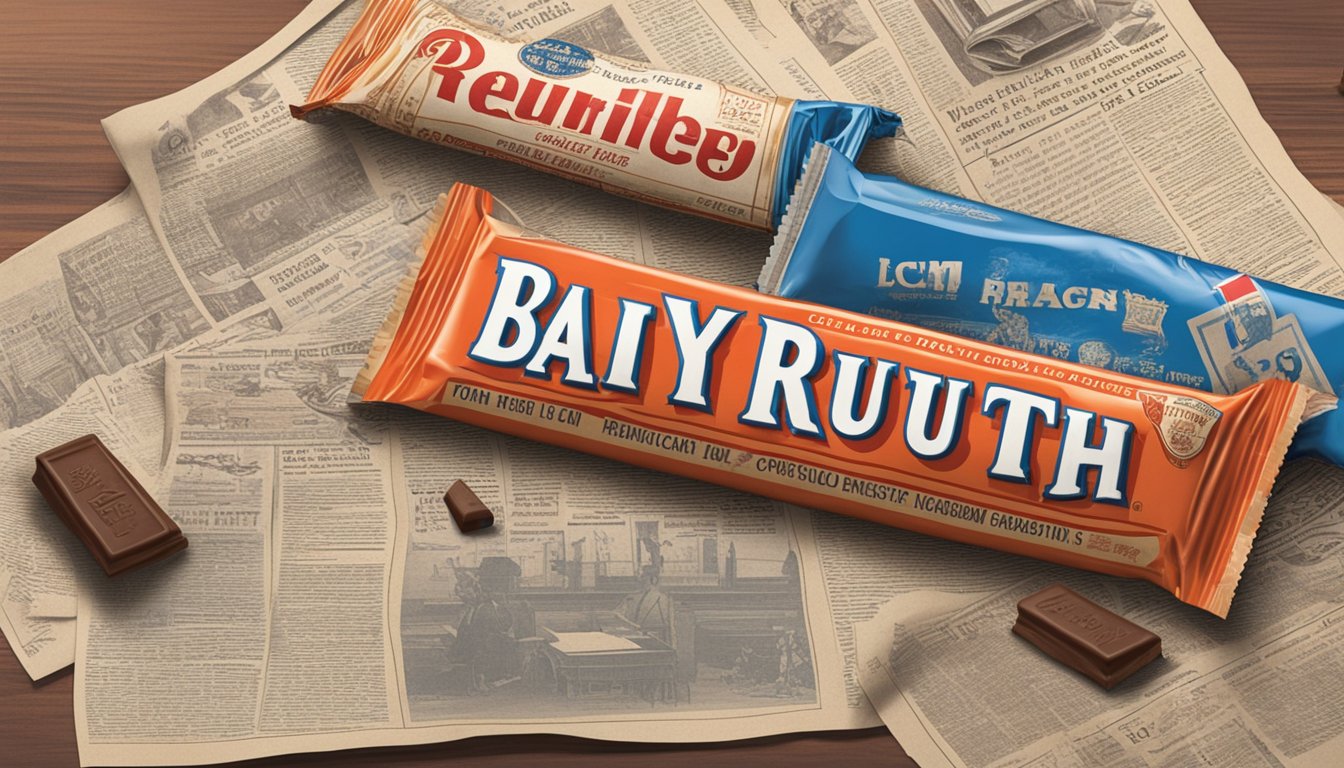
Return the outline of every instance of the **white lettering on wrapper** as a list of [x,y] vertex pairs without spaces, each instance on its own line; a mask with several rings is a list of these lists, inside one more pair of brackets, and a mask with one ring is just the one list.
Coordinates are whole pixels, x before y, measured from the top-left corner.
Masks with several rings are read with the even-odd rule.
[[[479,334],[468,351],[469,357],[479,361],[502,366],[515,366],[531,356],[537,344],[538,328],[535,313],[550,300],[556,288],[556,281],[552,273],[540,265],[500,256],[496,272],[496,287]],[[507,341],[511,330],[515,331],[512,341]]]
[[712,358],[715,350],[726,334],[744,313],[716,306],[703,326],[699,324],[699,309],[696,301],[664,294],[663,298],[678,356],[679,366],[674,391],[668,396],[668,402],[674,405],[685,406],[712,413],[708,390],[712,377]]
[[1099,446],[1090,445],[1092,426],[1096,413],[1066,406],[1063,433],[1054,481],[1042,494],[1047,499],[1074,499],[1086,496],[1086,474],[1089,468],[1097,469],[1097,478],[1092,497],[1094,501],[1127,506],[1125,491],[1131,439],[1134,431],[1132,423],[1108,417],[1101,417],[1102,439]]
[[641,372],[644,344],[650,322],[656,316],[656,308],[648,304],[621,297],[617,332],[606,373],[601,380],[604,388],[635,394],[639,394],[639,380]]
[[739,416],[740,422],[778,429],[778,405],[782,395],[786,422],[794,434],[823,437],[813,385],[809,380],[819,372],[825,359],[823,344],[815,333],[804,326],[761,315],[762,334],[746,408]]
[[[907,388],[910,392],[905,423],[905,442],[913,454],[927,460],[939,459],[951,452],[958,444],[964,419],[965,403],[973,388],[973,382],[916,370],[906,366]],[[947,391],[936,435],[929,434],[933,419],[933,411],[944,387]]]
[[873,380],[862,416],[855,411],[863,389],[866,371],[871,365],[870,358],[837,351],[833,355],[835,382],[832,393],[830,416],[832,429],[840,436],[855,440],[865,439],[875,433],[885,421],[891,394],[891,383],[900,367],[898,363],[878,358],[874,367]]
[[999,384],[989,384],[983,394],[982,413],[992,419],[1000,409],[1003,415],[995,457],[987,473],[990,477],[1020,483],[1030,483],[1030,457],[1034,442],[1035,415],[1039,413],[1047,427],[1056,427],[1058,420],[1060,403],[1056,399]]
[[[900,417],[890,412],[900,401],[891,384],[903,367],[907,390],[902,441],[913,456],[930,463],[953,455],[962,444],[965,419],[979,417],[1000,421],[996,449],[986,473],[994,480],[1031,484],[1031,461],[1041,450],[1035,434],[1038,422],[1058,432],[1058,449],[1043,499],[1127,505],[1128,470],[1135,424],[1074,407],[1064,407],[1061,430],[1059,398],[995,382],[985,382],[979,413],[968,414],[967,402],[976,394],[974,382],[838,349],[830,350],[832,364],[827,371],[827,348],[818,333],[805,325],[757,314],[761,330],[745,405],[737,420],[750,427],[780,430],[785,422],[794,434],[827,440],[825,421],[841,440],[867,440]],[[716,305],[702,321],[697,301],[662,293],[667,322],[653,322],[659,315],[654,305],[618,296],[619,317],[596,338],[591,316],[596,298],[589,287],[571,282],[544,325],[539,318],[557,293],[557,279],[545,266],[500,255],[495,272],[496,284],[477,336],[468,353],[473,360],[500,367],[524,369],[524,375],[551,380],[551,362],[565,362],[561,384],[582,389],[599,389],[593,368],[595,342],[610,351],[600,387],[639,395],[640,377],[648,366],[643,356],[654,335],[672,336],[679,365],[667,403],[713,415],[718,404],[710,401],[716,378],[716,355],[746,312]],[[1192,444],[1191,429],[1211,426],[1222,413],[1196,397],[1140,392],[1147,417],[1161,430],[1170,422],[1178,443],[1161,431],[1163,443],[1193,457],[1203,445],[1206,428]],[[817,408],[818,387],[830,377],[829,403],[824,413]]]
[[549,366],[552,360],[559,359],[565,363],[564,384],[587,388],[596,388],[596,381],[592,372],[591,321],[591,309],[590,290],[585,286],[575,284],[570,286],[548,322],[536,349],[524,369],[526,375],[546,379],[550,378]]

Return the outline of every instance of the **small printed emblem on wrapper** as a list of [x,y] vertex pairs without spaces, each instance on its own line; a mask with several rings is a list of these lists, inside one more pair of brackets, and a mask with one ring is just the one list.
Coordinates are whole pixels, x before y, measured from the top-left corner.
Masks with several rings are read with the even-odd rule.
[[1168,308],[1167,303],[1126,290],[1122,292],[1125,298],[1125,315],[1121,329],[1126,332],[1150,336],[1160,339],[1164,338],[1162,323]]
[[549,37],[526,45],[518,53],[518,59],[524,66],[540,75],[557,78],[573,77],[585,74],[593,68],[593,55],[583,46]]
[[1140,391],[1139,396],[1145,415],[1156,428],[1170,460],[1177,466],[1182,467],[1201,452],[1209,435],[1222,415],[1221,411],[1206,403],[1193,397]]

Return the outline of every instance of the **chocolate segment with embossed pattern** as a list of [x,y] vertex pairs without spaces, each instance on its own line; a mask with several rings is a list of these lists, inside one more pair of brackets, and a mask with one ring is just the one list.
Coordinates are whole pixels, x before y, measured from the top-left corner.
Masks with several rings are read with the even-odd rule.
[[1155,634],[1092,602],[1060,584],[1053,584],[1018,602],[1018,617],[1012,631],[1035,645],[1046,654],[1088,677],[1106,689],[1110,689],[1161,654],[1161,639]]
[[187,540],[175,522],[169,518],[123,465],[110,452],[96,435],[86,435],[38,455],[33,481],[50,506],[85,545],[110,577],[161,559],[186,547]]
[[494,517],[492,512],[462,480],[456,480],[445,494],[445,501],[460,531],[469,532],[493,526]]

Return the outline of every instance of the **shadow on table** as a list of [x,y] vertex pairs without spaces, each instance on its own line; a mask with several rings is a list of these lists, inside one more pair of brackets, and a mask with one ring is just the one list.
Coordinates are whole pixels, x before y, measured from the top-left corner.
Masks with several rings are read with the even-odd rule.
[[677,744],[612,742],[545,734],[478,737],[452,742],[417,746],[373,748],[272,757],[229,765],[261,767],[318,765],[329,766],[376,766],[450,764],[455,766],[478,765],[544,765],[550,768],[588,765],[594,755],[627,755],[626,766],[698,766],[727,764],[742,765],[816,765],[838,760],[848,766],[880,765],[895,768],[916,768],[883,727],[863,730],[789,734],[728,742]]

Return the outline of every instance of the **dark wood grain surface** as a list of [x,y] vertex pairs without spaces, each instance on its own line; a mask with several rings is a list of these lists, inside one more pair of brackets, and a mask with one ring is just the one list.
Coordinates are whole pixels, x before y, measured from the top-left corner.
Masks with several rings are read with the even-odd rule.
[[[109,198],[126,185],[126,177],[102,133],[98,120],[124,107],[170,93],[211,74],[263,42],[303,7],[305,0],[234,0],[227,2],[148,0],[5,0],[0,6],[0,261]],[[1344,97],[1335,90],[1344,69],[1344,3],[1334,0],[1193,0],[1209,28],[1246,81],[1260,109],[1304,174],[1324,192],[1344,203]],[[894,740],[882,729],[855,732],[795,735],[715,745],[672,746],[615,744],[552,736],[490,737],[423,747],[381,749],[269,759],[247,765],[418,766],[448,762],[461,767],[543,764],[550,768],[576,766],[826,765],[910,765]],[[73,677],[69,670],[34,685],[0,638],[0,764],[37,767],[78,766],[72,710]]]

